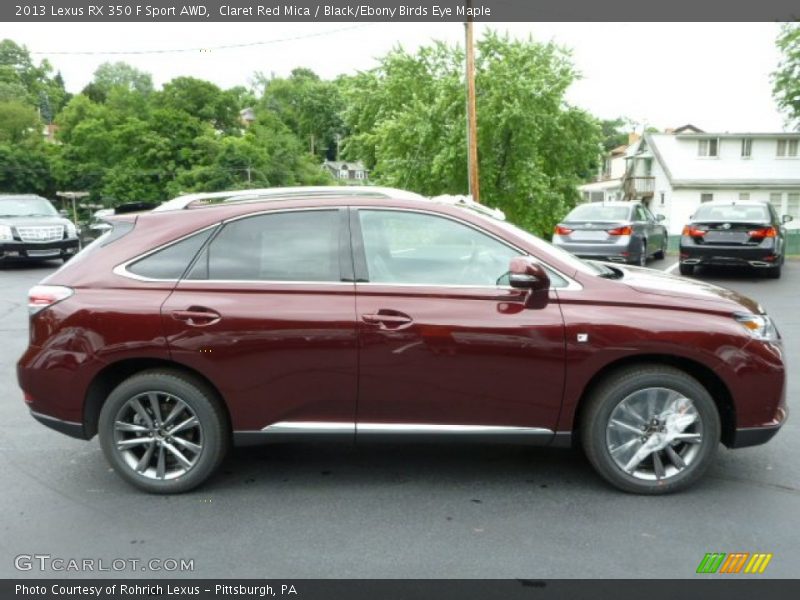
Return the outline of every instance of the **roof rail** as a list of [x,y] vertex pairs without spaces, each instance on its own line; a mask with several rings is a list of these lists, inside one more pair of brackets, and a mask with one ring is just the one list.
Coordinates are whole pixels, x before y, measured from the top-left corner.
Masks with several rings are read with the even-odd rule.
[[315,196],[379,197],[388,198],[418,200],[424,200],[425,197],[409,191],[385,187],[369,186],[298,186],[240,190],[205,193],[197,193],[182,195],[167,201],[155,208],[152,212],[157,212],[186,209],[193,205],[212,204],[218,202],[240,202],[272,199],[273,200]]
[[439,202],[446,204],[467,208],[501,221],[507,220],[505,214],[502,210],[496,208],[492,208],[477,202],[470,196],[460,195],[441,195],[430,198],[432,201]]

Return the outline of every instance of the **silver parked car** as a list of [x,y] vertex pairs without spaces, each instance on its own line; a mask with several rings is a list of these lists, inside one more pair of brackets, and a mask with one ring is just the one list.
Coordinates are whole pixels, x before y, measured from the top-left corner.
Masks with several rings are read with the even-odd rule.
[[668,235],[666,227],[661,223],[664,219],[663,215],[655,215],[645,206],[638,202],[609,202],[584,204],[577,206],[556,226],[552,240],[553,244],[581,257],[593,259],[644,265],[650,256],[659,259],[664,258],[667,249]]

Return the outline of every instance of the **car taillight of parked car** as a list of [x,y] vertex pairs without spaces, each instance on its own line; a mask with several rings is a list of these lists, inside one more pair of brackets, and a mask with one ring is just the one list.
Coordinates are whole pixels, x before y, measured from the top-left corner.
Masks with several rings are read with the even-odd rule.
[[778,233],[775,227],[766,227],[748,231],[748,235],[753,239],[762,240],[766,238],[776,238]]
[[71,288],[65,286],[37,285],[29,290],[28,299],[28,306],[29,314],[32,316],[47,308],[72,296],[74,292]]
[[607,234],[614,236],[621,236],[632,235],[632,228],[629,224],[624,226],[618,227],[613,229],[607,230]]
[[688,225],[683,228],[682,234],[683,236],[698,237],[702,237],[706,235],[707,231],[702,229],[701,229]]
[[573,231],[572,229],[565,227],[561,225],[556,225],[554,232],[557,235],[570,235]]

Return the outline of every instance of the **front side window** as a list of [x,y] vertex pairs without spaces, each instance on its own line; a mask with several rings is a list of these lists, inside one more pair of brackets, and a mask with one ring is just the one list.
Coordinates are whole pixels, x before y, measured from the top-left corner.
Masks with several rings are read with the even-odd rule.
[[359,216],[370,283],[481,286],[496,286],[507,272],[510,260],[521,252],[471,227],[444,217],[427,214],[386,210],[359,210]]
[[339,265],[339,214],[337,210],[314,210],[265,214],[249,217],[227,223],[198,258],[187,279],[216,280],[304,282],[337,282],[341,280]]

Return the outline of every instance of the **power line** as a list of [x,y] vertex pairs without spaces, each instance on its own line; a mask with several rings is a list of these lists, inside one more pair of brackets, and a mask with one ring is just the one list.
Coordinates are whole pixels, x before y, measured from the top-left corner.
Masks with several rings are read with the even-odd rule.
[[118,51],[31,51],[30,55],[80,55],[84,56],[95,55],[144,55],[167,54],[198,52],[205,52],[261,46],[294,41],[323,36],[368,27],[376,23],[362,23],[362,24],[325,31],[289,37],[262,41],[214,46],[172,49],[161,49]]

